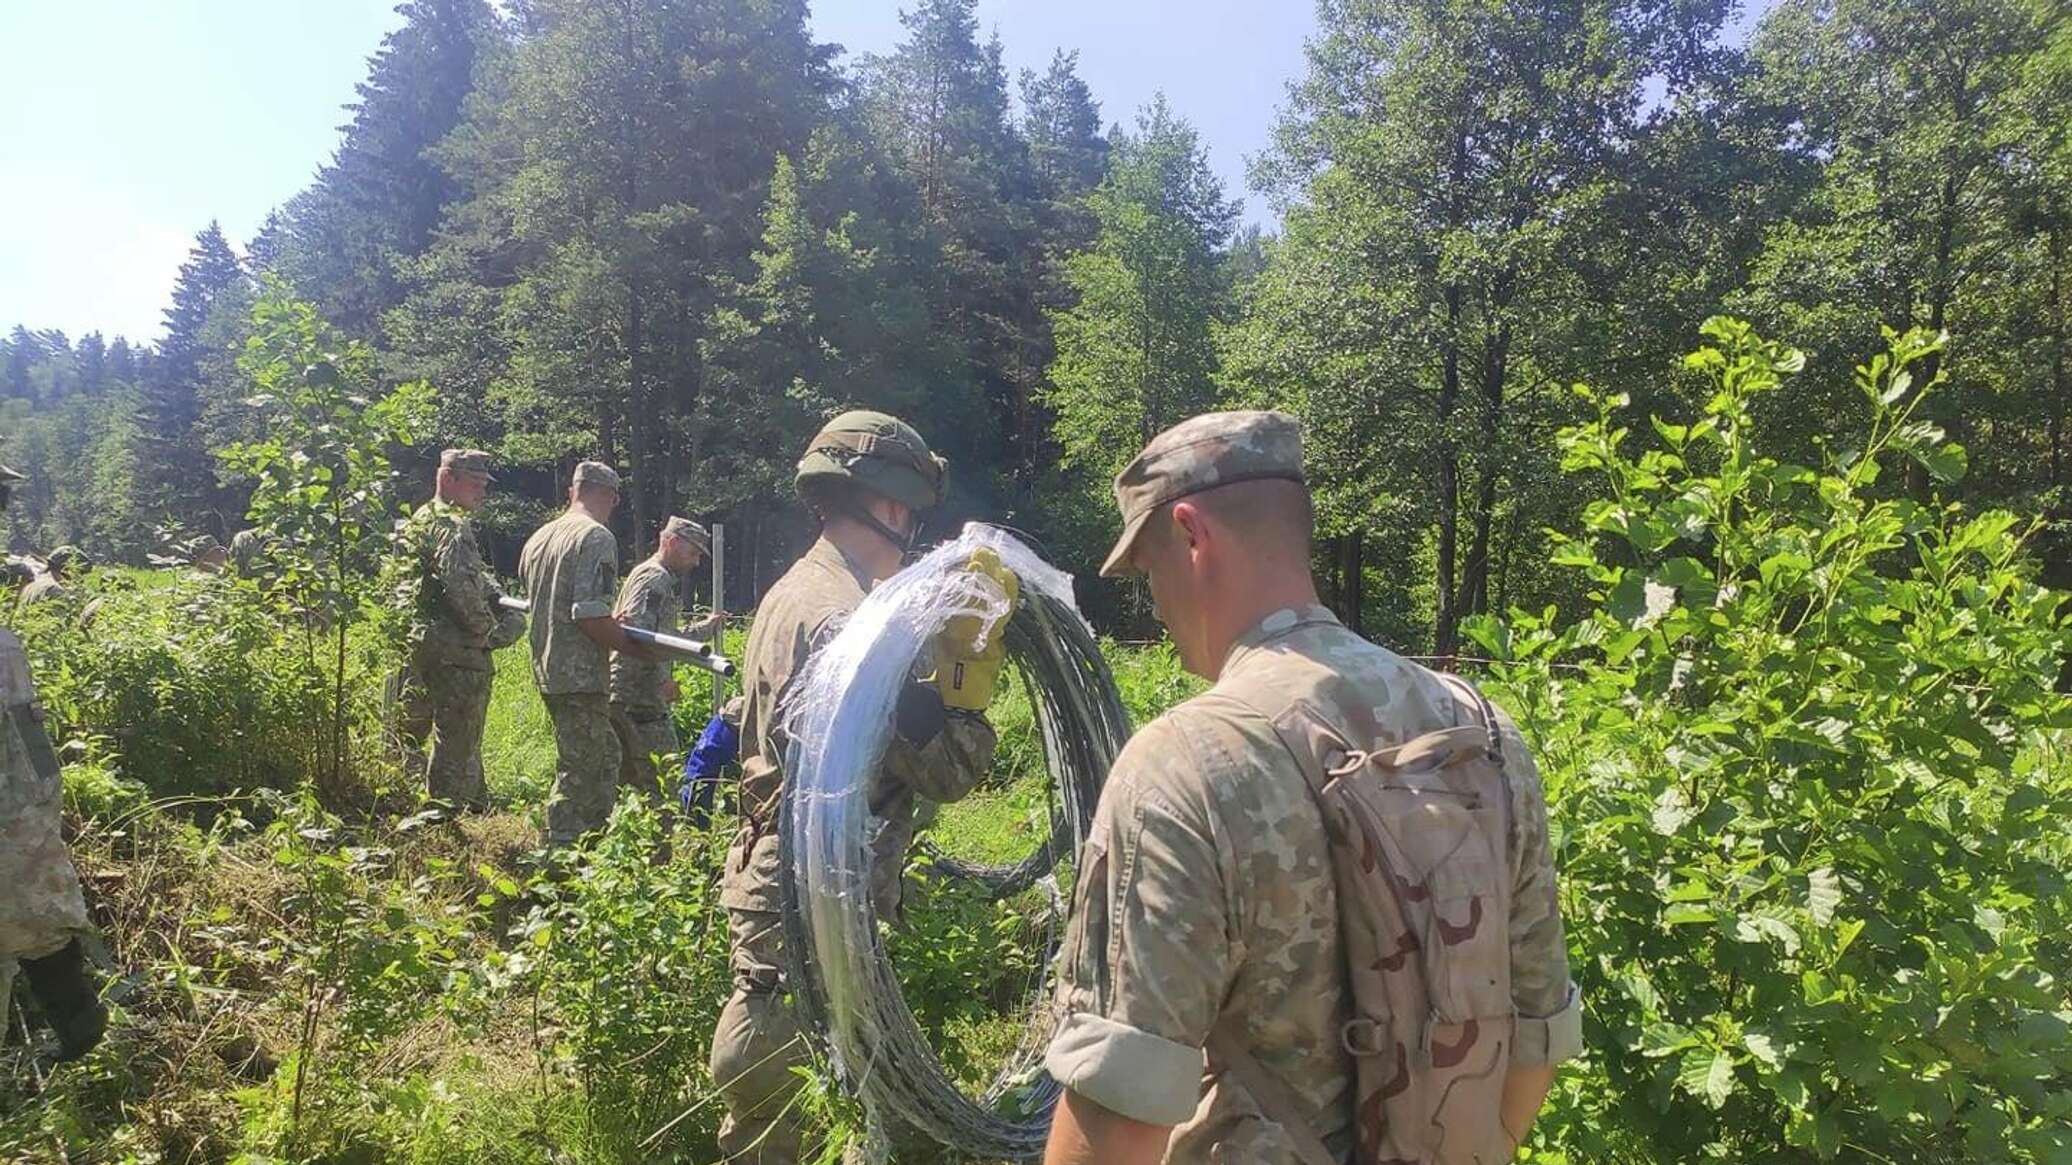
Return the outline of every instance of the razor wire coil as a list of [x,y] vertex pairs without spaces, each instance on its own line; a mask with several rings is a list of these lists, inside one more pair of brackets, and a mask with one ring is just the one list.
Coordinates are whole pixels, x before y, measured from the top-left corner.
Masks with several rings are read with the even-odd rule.
[[[993,866],[933,853],[938,870],[983,884],[995,900],[1042,883],[1048,889],[1053,920],[1062,919],[1065,904],[1053,874],[1061,858],[1077,864],[1109,765],[1129,734],[1127,714],[1094,634],[1071,601],[1071,581],[1006,531],[973,523],[959,536],[877,587],[836,636],[807,662],[794,708],[779,825],[790,981],[808,1030],[821,1033],[837,1073],[879,1124],[901,1135],[918,1134],[963,1153],[992,1159],[1027,1160],[1041,1153],[1059,1086],[1039,1069],[1049,1033],[1047,989],[1035,993],[1020,1042],[980,1096],[960,1090],[911,1011],[881,934],[871,894],[869,785],[889,736],[892,708],[920,652],[951,615],[1003,601],[962,566],[976,548],[991,548],[1021,580],[1021,601],[1001,631],[1009,659],[1028,684],[1052,792],[1050,836],[1019,863]],[[1053,926],[1040,967],[1049,967],[1059,936]]]

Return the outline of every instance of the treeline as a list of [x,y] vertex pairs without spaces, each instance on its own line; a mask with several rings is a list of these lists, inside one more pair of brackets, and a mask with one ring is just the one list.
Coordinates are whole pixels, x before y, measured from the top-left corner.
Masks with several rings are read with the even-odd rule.
[[641,547],[671,510],[728,522],[735,597],[768,582],[804,533],[786,484],[801,441],[825,412],[856,403],[908,414],[954,462],[948,519],[983,515],[1031,532],[1063,564],[1089,569],[1111,527],[1103,480],[1153,431],[1205,406],[1268,402],[1308,418],[1335,602],[1396,643],[1453,651],[1464,616],[1571,597],[1550,566],[1547,529],[1579,530],[1580,484],[1562,476],[1554,432],[1582,416],[1570,385],[1584,381],[1678,422],[1697,418],[1707,389],[1678,365],[1701,320],[1724,307],[1807,349],[1815,369],[1763,406],[1764,439],[1813,464],[1838,423],[1863,413],[1846,369],[1889,328],[1924,323],[1953,337],[1922,375],[1948,377],[1930,418],[1965,446],[1880,487],[1925,499],[1992,501],[2051,522],[2038,542],[2055,582],[2070,584],[2067,314],[2072,308],[2072,21],[2054,0],[1785,0],[1742,46],[1722,43],[1728,0],[1457,5],[1415,0],[1339,0],[1319,6],[1319,30],[1252,183],[1281,213],[1278,235],[1236,230],[1238,211],[1184,117],[1161,101],[1110,124],[1067,53],[1013,78],[966,0],[921,0],[892,53],[846,59],[811,36],[802,0],[715,3],[411,0],[372,64],[332,161],[238,253],[212,224],[198,236],[155,350],[17,329],[4,345],[6,459],[37,479],[8,521],[16,545],[71,541],[134,560],[175,528],[224,534],[241,523],[245,488],[217,472],[210,451],[253,434],[235,361],[259,282],[275,278],[373,350],[383,375],[437,386],[440,443],[488,446],[514,468],[490,522],[509,546],[550,503],[574,460],[600,455],[630,474],[623,542]]

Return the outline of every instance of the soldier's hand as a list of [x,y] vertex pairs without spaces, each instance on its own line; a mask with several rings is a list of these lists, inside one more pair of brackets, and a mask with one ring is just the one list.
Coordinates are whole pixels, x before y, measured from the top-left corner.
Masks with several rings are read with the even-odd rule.
[[976,585],[988,595],[969,599],[965,612],[951,617],[935,638],[936,683],[946,707],[982,712],[991,702],[1006,655],[1002,631],[1019,602],[1019,580],[990,548],[975,550],[962,569],[976,576]]

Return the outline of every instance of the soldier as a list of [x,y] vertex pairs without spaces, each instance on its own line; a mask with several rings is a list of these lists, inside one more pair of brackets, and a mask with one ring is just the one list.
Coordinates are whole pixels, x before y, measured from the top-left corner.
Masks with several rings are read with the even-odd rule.
[[[793,1101],[801,1083],[793,1070],[806,1062],[805,1046],[784,986],[779,845],[774,828],[782,783],[791,682],[814,648],[832,636],[875,584],[897,572],[910,548],[922,512],[941,501],[944,466],[910,426],[884,414],[858,411],[836,417],[814,438],[796,471],[796,487],[821,524],[820,540],[769,590],[752,625],[743,660],[741,828],[729,852],[720,900],[729,913],[734,992],[721,1013],[711,1051],[711,1071],[727,1106],[718,1141],[727,1161],[785,1165],[797,1160],[803,1146]],[[1003,664],[997,628],[974,618],[953,621],[935,644],[936,675],[904,692],[872,798],[872,813],[884,824],[874,843],[873,896],[880,918],[896,919],[901,876],[918,796],[943,803],[964,797],[989,770],[997,741],[984,716]],[[1010,611],[1019,591],[1014,577],[988,552],[968,565],[1002,589]]]
[[46,557],[46,570],[23,588],[19,596],[18,605],[24,605],[68,594],[70,590],[63,584],[79,570],[91,564],[80,548],[68,544],[55,549]]
[[410,657],[406,682],[405,739],[422,740],[429,728],[429,756],[424,765],[430,797],[463,810],[483,810],[489,805],[480,751],[494,675],[493,651],[516,641],[526,630],[523,615],[498,607],[502,592],[482,556],[471,516],[483,503],[493,481],[490,454],[477,450],[449,449],[442,453],[432,498],[406,522],[402,540],[414,559]]
[[534,674],[552,720],[558,755],[555,787],[547,808],[547,843],[564,845],[604,825],[614,801],[623,752],[608,705],[609,657],[615,651],[649,660],[660,654],[629,640],[612,614],[617,581],[617,543],[605,525],[618,501],[620,480],[613,468],[587,460],[575,468],[568,511],[537,530],[522,549],[520,567],[532,602],[531,643]]
[[259,577],[264,572],[264,561],[268,543],[267,534],[255,527],[248,527],[238,531],[232,538],[228,550],[228,560],[231,567],[238,576],[249,578]]
[[205,534],[194,540],[190,547],[191,569],[201,574],[219,575],[224,572],[229,558],[228,551],[214,536]]
[[[614,653],[610,667],[610,705],[625,754],[620,780],[659,798],[660,786],[652,757],[679,753],[681,748],[670,711],[680,694],[669,663]],[[705,639],[718,630],[725,616],[718,610],[680,630],[676,624],[680,616],[679,582],[702,561],[710,546],[710,535],[701,525],[681,517],[669,518],[653,555],[629,572],[617,598],[615,613],[620,625]]]
[[[1142,573],[1185,666],[1215,686],[1144,727],[1113,764],[1091,831],[1063,953],[1048,1071],[1067,1089],[1054,1117],[1046,1159],[1051,1165],[1183,1162],[1507,1161],[1545,1098],[1556,1063],[1580,1051],[1580,1013],[1566,963],[1542,793],[1533,762],[1515,728],[1461,681],[1446,680],[1352,634],[1319,604],[1309,570],[1314,512],[1302,477],[1300,427],[1282,413],[1240,412],[1199,416],[1156,436],[1114,482],[1124,527],[1102,574]],[[1394,785],[1379,841],[1333,810],[1344,851],[1325,828],[1326,781],[1385,769],[1432,741],[1472,742],[1458,771],[1484,773],[1488,798],[1416,797],[1455,778],[1416,769],[1423,786]],[[1404,916],[1385,934],[1364,922],[1373,911]],[[1380,991],[1396,1005],[1380,1017],[1370,1005]],[[1421,869],[1399,868],[1413,852],[1429,854]],[[1354,979],[1347,956],[1369,951]]]
[[[4,1033],[13,973],[17,962],[59,1040],[59,1059],[82,1057],[100,1042],[108,1019],[94,976],[86,964],[82,939],[91,932],[80,881],[61,836],[61,784],[59,764],[42,724],[42,718],[23,645],[12,632],[0,628],[0,703],[4,703],[5,724],[0,726],[0,884],[8,888],[0,897],[0,1033]],[[0,465],[0,508],[22,475]]]

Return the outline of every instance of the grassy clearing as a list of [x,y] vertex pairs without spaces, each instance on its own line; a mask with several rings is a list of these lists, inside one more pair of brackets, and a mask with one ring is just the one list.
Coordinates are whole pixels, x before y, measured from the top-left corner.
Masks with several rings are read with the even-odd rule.
[[[237,789],[249,741],[262,739],[292,757],[310,733],[306,720],[269,721],[270,708],[298,709],[300,631],[209,633],[215,605],[246,601],[209,582],[159,574],[129,581],[97,630],[99,654],[65,654],[47,685],[73,714],[111,709],[120,730],[86,731],[66,775],[72,841],[118,981],[114,1033],[88,1060],[39,1075],[20,1046],[0,1049],[0,1160],[26,1162],[534,1162],[711,1161],[719,1108],[704,1062],[713,1020],[729,989],[724,921],[714,881],[734,822],[724,811],[704,835],[675,834],[662,860],[657,816],[626,806],[580,868],[545,869],[536,846],[555,753],[522,644],[500,654],[484,755],[496,812],[449,825],[425,824],[370,726],[381,704],[375,670],[362,672],[360,778],[367,788],[335,815],[297,796]],[[978,1089],[1023,1038],[1058,917],[1042,890],[998,904],[916,867],[909,926],[892,940],[909,996],[958,1080]],[[966,802],[942,807],[930,834],[945,850],[985,861],[1015,861],[1041,842],[1047,796],[1026,694],[1010,689],[994,712],[1003,741],[995,774]],[[1188,687],[1166,652],[1119,648],[1113,654],[1128,701],[1141,716]],[[831,1147],[854,1127],[854,1112],[822,1086],[804,1099]],[[680,722],[688,739],[710,714],[709,682],[686,670]],[[31,644],[53,640],[74,612],[54,610],[28,631]],[[225,703],[231,683],[278,684],[278,694]],[[225,722],[238,723],[239,740],[218,739]],[[158,751],[125,748],[141,738],[159,740]]]

